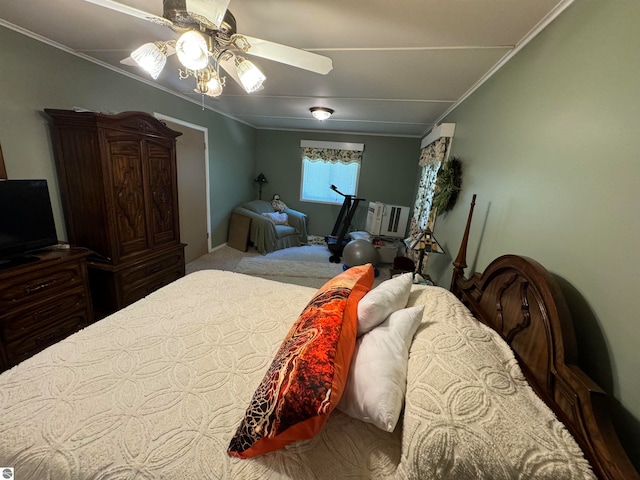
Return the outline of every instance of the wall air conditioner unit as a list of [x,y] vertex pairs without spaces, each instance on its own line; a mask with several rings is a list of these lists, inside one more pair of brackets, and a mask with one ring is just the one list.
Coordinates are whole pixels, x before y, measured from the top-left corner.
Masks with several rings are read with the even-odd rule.
[[409,216],[409,207],[405,206],[389,205],[378,202],[369,202],[366,224],[366,231],[375,236],[404,238]]

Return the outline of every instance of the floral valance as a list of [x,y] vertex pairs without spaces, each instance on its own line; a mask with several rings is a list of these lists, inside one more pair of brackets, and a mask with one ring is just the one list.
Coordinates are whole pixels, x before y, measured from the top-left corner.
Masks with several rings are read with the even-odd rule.
[[422,149],[419,161],[419,166],[435,165],[439,165],[444,162],[450,138],[446,137],[442,137],[433,142],[426,147]]
[[313,161],[321,161],[337,163],[339,162],[345,164],[352,163],[361,163],[362,159],[362,152],[347,150],[324,149],[314,148],[302,148],[302,155]]
[[312,141],[307,141],[301,140],[302,156],[312,161],[320,161],[336,163],[340,162],[345,164],[362,162],[362,153],[364,149],[364,144]]

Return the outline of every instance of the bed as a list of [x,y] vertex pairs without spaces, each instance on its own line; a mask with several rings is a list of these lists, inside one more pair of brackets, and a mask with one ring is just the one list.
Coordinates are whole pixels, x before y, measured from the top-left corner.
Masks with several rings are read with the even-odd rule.
[[473,205],[455,267],[451,289],[413,285],[406,307],[423,305],[425,310],[409,351],[403,414],[392,433],[333,410],[315,438],[291,443],[274,452],[249,459],[231,458],[226,450],[254,392],[291,325],[317,290],[223,271],[199,271],[182,278],[130,306],[73,335],[0,375],[0,466],[15,468],[16,479],[219,479],[468,478],[568,478],[640,479],[625,455],[603,409],[605,395],[575,364],[575,346],[568,311],[553,277],[533,260],[511,255],[498,258],[483,273],[464,278],[466,247]]

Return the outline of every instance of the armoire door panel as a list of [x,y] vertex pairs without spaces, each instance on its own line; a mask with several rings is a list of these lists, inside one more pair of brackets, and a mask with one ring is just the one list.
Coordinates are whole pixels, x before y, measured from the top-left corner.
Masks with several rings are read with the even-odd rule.
[[147,249],[147,231],[145,217],[144,181],[142,165],[140,140],[113,140],[109,143],[111,170],[111,186],[114,198],[115,220],[117,236],[117,247],[121,258]]
[[[103,169],[101,163],[86,160],[100,157],[101,153],[99,140],[94,128],[86,127],[73,127],[61,127],[61,132],[57,140],[56,170],[59,178],[65,216],[66,220],[67,238],[70,244],[84,246],[91,245],[91,250],[97,255],[107,258],[113,255],[112,237],[108,234],[108,227],[103,221],[95,221],[105,217],[108,207],[105,197],[104,187],[102,180]],[[82,199],[81,203],[82,209],[78,208],[78,199]],[[59,159],[63,157],[67,160],[63,162]]]
[[177,204],[175,178],[176,178],[175,165],[172,157],[173,151],[165,146],[147,141],[148,175],[148,180],[150,200],[148,204],[150,211],[150,222],[149,227],[152,240],[154,246],[176,241],[178,239],[176,218]]

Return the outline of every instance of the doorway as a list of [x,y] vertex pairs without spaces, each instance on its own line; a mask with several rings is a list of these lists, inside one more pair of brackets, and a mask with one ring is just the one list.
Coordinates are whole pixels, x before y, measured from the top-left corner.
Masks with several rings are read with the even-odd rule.
[[206,254],[211,250],[210,241],[211,232],[210,230],[208,146],[208,132],[207,128],[155,113],[154,116],[165,123],[170,128],[183,134],[177,138],[176,150],[178,187],[178,196],[180,227],[180,240],[187,245],[185,249],[185,263],[188,263]]

